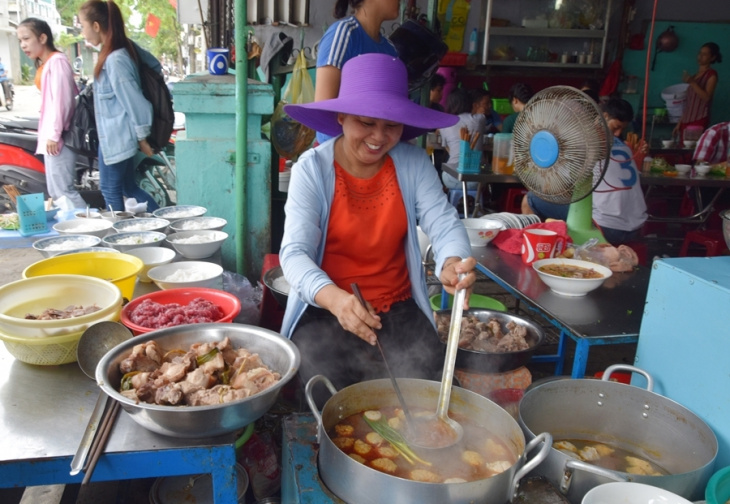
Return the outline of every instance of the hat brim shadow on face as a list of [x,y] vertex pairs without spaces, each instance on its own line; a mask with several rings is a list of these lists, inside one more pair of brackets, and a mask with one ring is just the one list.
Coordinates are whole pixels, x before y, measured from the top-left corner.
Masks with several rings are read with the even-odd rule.
[[398,58],[382,54],[368,54],[351,58],[343,68],[339,97],[306,104],[291,104],[284,107],[285,112],[292,118],[316,131],[332,136],[342,135],[342,128],[337,119],[337,114],[342,113],[400,123],[404,125],[401,140],[411,140],[431,130],[452,126],[458,122],[458,117],[422,106],[410,100],[408,96],[408,81],[406,68]]

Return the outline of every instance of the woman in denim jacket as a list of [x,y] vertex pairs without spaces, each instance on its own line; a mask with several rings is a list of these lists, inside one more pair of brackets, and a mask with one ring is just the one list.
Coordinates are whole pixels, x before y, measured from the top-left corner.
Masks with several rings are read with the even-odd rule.
[[136,199],[138,203],[147,202],[147,211],[153,211],[159,207],[152,197],[135,184],[135,155],[139,149],[147,156],[155,154],[146,139],[150,133],[152,121],[152,106],[145,98],[142,91],[138,69],[138,58],[155,60],[153,56],[137,47],[126,37],[123,19],[118,6],[112,1],[89,0],[80,7],[79,15],[83,36],[91,46],[101,46],[101,51],[94,70],[94,101],[96,125],[99,139],[99,166],[101,191],[107,205],[116,211],[124,211],[124,197]]

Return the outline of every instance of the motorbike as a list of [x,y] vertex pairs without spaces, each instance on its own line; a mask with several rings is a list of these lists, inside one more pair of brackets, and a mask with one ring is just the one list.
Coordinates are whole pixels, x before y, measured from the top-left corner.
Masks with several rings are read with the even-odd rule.
[[[38,118],[2,118],[0,122],[0,185],[14,185],[21,194],[42,193],[48,198],[43,158],[36,153]],[[168,206],[174,204],[176,178],[174,162],[164,151],[149,158],[140,152],[134,158],[136,183],[151,195],[160,206]],[[76,173],[76,187],[84,200],[93,208],[105,208],[105,203],[100,191],[97,159],[84,156],[77,156]],[[12,203],[9,197],[4,191],[0,191],[0,211],[12,209]]]

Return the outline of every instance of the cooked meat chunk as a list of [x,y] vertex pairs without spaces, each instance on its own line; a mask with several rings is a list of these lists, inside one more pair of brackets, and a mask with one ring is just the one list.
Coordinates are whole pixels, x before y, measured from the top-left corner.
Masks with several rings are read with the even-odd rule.
[[357,462],[365,465],[366,459],[357,454],[353,453],[348,456]]
[[386,473],[393,474],[397,469],[397,464],[388,458],[376,458],[370,463],[373,468]]
[[155,341],[148,341],[134,346],[130,355],[120,363],[120,371],[124,374],[134,371],[154,371],[161,365],[163,354]]
[[335,426],[335,430],[339,437],[340,436],[352,436],[354,432],[354,427],[351,425],[349,425],[338,424]]
[[412,471],[411,471],[410,475],[412,480],[416,481],[434,483],[439,483],[440,479],[438,475],[430,471],[423,469],[417,469]]
[[595,448],[601,457],[604,457],[613,454],[615,451],[615,449],[607,445],[600,443],[594,445]]
[[[491,318],[485,322],[480,320],[475,315],[467,315],[462,320],[461,330],[458,347],[488,353],[499,353],[520,351],[528,349],[530,345],[527,341],[528,335],[526,327],[509,320],[503,329],[498,318]],[[447,339],[451,316],[442,314],[437,317],[437,327],[440,338],[444,341]]]
[[462,453],[461,458],[465,463],[473,467],[478,467],[485,463],[483,456],[479,453],[475,451],[467,450]]
[[582,460],[589,462],[594,461],[600,459],[600,455],[596,449],[592,446],[586,446],[578,452]]
[[366,442],[374,446],[378,446],[382,444],[384,441],[383,437],[379,434],[375,432],[370,432],[366,434],[365,440]]
[[332,439],[333,443],[342,450],[348,449],[352,447],[355,441],[355,439],[351,437],[337,437]]
[[380,456],[385,458],[394,459],[398,457],[398,453],[393,447],[388,444],[384,444],[379,446],[376,448],[377,452]]
[[183,396],[181,388],[178,383],[169,383],[155,390],[155,403],[160,404],[176,405],[180,403]]
[[353,448],[355,452],[361,455],[365,455],[369,453],[372,449],[372,446],[366,443],[359,439],[356,439]]
[[280,375],[266,367],[259,356],[243,348],[233,348],[228,337],[219,342],[194,343],[188,350],[177,348],[164,352],[154,340],[134,346],[131,352],[120,364],[120,370],[125,376],[124,387],[131,386],[132,390],[124,391],[126,396],[138,401],[168,405],[213,405],[243,399],[269,388],[280,380]]
[[26,314],[24,318],[30,320],[57,320],[78,317],[99,311],[101,308],[94,304],[88,307],[71,305],[62,310],[53,308],[49,308],[43,311],[40,315],[30,314]]
[[510,462],[503,460],[493,462],[485,464],[488,469],[496,474],[498,474],[508,470],[512,465]]

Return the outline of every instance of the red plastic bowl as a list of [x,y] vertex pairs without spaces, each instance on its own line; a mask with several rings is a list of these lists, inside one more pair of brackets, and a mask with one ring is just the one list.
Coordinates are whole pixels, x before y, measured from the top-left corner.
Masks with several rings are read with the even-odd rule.
[[147,328],[133,323],[130,318],[132,311],[142,302],[147,299],[160,304],[167,304],[176,303],[184,306],[194,299],[201,297],[217,305],[223,311],[224,316],[215,322],[222,323],[229,323],[240,313],[241,303],[237,297],[222,290],[206,288],[179,288],[158,291],[136,298],[123,307],[121,314],[121,322],[136,335],[150,332],[157,329]]

